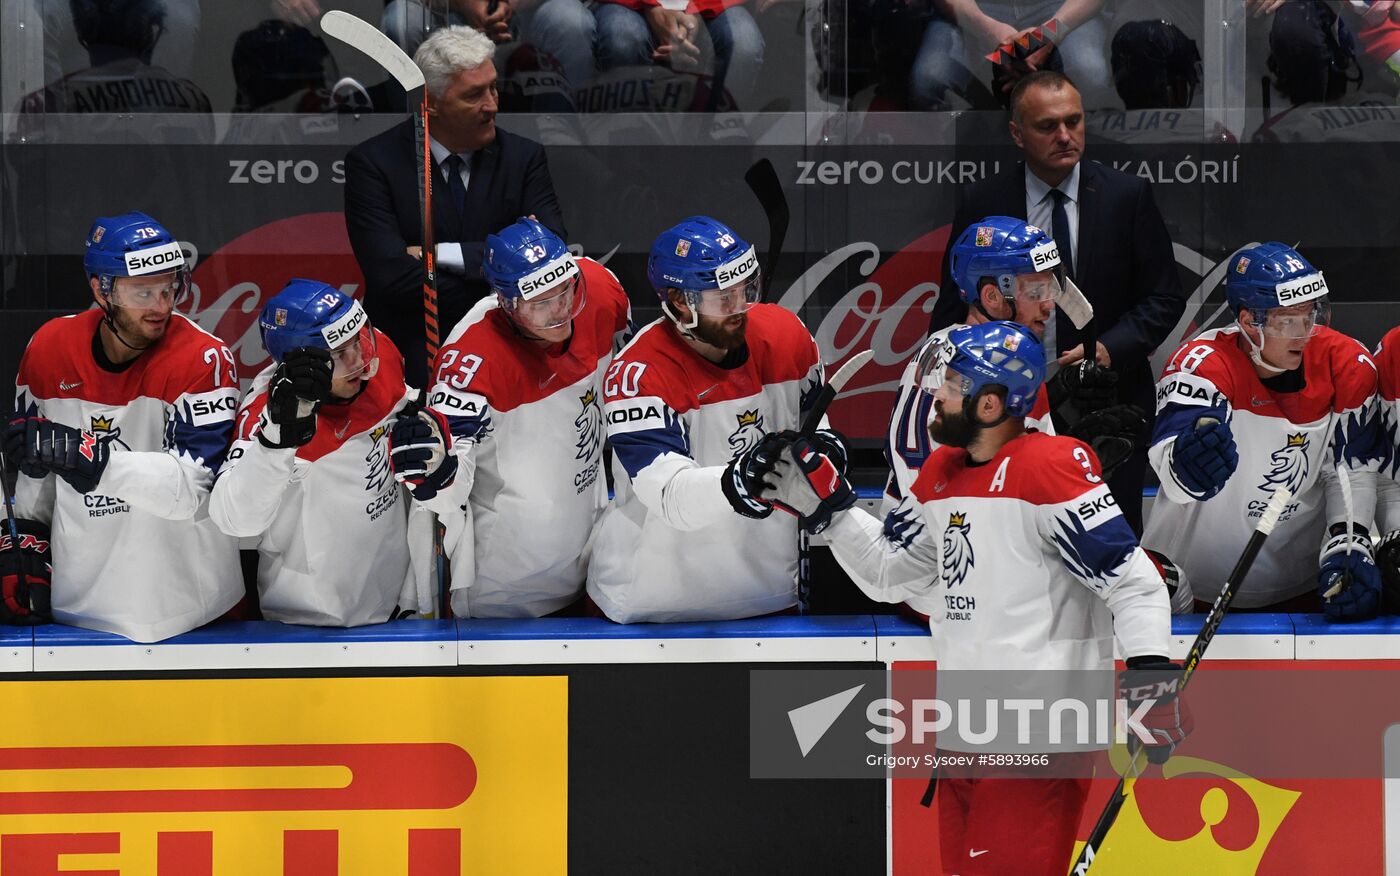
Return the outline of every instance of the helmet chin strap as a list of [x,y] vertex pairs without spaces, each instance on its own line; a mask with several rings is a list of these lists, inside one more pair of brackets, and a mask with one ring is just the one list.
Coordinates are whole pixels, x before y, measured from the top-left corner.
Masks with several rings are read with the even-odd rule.
[[[1262,355],[1262,344],[1257,344],[1246,328],[1258,328],[1254,326],[1245,327],[1241,322],[1241,334],[1245,339],[1249,349],[1249,357],[1255,365],[1275,375],[1284,373],[1290,369],[1276,367],[1265,361]],[[1259,330],[1262,338],[1262,329]]]
[[137,346],[132,344],[123,338],[113,316],[113,308],[116,306],[109,301],[102,307],[104,314],[104,322],[108,327],[112,335],[124,346],[134,351],[142,352],[151,347],[155,342],[142,346]]
[[669,300],[662,300],[661,307],[663,312],[682,336],[703,343],[701,339],[695,335],[693,331],[698,325],[698,310],[692,309],[689,321],[684,323],[675,315],[671,309]]

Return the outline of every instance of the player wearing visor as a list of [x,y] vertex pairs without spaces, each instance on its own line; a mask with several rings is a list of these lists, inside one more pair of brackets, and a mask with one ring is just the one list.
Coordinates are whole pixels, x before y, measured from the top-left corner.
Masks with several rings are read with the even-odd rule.
[[[1373,560],[1369,535],[1375,502],[1377,368],[1361,344],[1329,328],[1328,286],[1322,273],[1289,245],[1271,242],[1244,248],[1230,258],[1224,286],[1236,322],[1204,333],[1180,346],[1170,360],[1157,387],[1158,413],[1149,456],[1162,485],[1142,542],[1170,556],[1192,582],[1224,581],[1239,545],[1246,541],[1264,503],[1275,489],[1285,487],[1293,497],[1235,599],[1235,608],[1304,611],[1322,607],[1333,620],[1359,620],[1376,614],[1381,580]],[[1210,601],[1215,593],[1198,593],[1199,600]]]

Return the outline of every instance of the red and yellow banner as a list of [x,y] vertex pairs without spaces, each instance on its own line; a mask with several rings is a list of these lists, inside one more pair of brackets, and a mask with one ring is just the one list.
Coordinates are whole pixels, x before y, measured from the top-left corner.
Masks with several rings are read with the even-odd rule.
[[454,876],[459,873],[542,874],[565,872],[567,843],[567,679],[563,677],[469,678],[206,679],[7,682],[3,687],[4,731],[0,738],[0,876],[50,876],[64,872],[94,876],[242,876],[247,873],[298,876]]

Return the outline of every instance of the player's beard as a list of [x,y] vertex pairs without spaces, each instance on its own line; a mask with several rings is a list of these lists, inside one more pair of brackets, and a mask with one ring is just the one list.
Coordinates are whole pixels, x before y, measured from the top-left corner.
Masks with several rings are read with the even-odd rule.
[[144,318],[145,311],[134,311],[119,305],[109,304],[107,313],[110,323],[109,327],[120,341],[130,348],[140,350],[153,346],[162,339],[169,325],[171,314],[166,314],[163,322],[157,324],[153,321],[149,322]]
[[940,445],[962,448],[967,448],[976,437],[977,429],[970,419],[963,411],[954,412],[943,409],[941,402],[936,402],[934,411],[940,416],[930,423],[928,430],[931,439]]
[[[738,349],[744,345],[746,336],[747,316],[743,314],[731,317],[715,318],[700,316],[695,327],[691,330],[697,339],[713,346],[727,351]],[[729,327],[725,325],[734,319],[738,324]]]

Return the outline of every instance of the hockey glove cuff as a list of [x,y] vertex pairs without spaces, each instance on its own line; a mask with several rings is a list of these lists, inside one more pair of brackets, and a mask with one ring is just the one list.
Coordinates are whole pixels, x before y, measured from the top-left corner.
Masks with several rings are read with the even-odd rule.
[[36,463],[44,469],[55,473],[79,493],[90,493],[97,487],[109,457],[108,440],[94,434],[43,418],[31,417],[26,422],[24,457],[32,464]]
[[27,626],[51,622],[51,556],[48,527],[37,521],[16,518],[15,522],[19,537],[18,542],[12,537],[7,523],[0,526],[0,623]]
[[1318,590],[1328,621],[1349,622],[1365,620],[1375,617],[1380,608],[1382,591],[1382,575],[1373,558],[1369,534],[1359,525],[1354,532],[1345,532],[1345,523],[1334,527],[1338,532],[1330,536],[1323,546],[1319,557]]
[[1194,724],[1190,711],[1178,693],[1183,667],[1160,656],[1140,656],[1127,659],[1127,668],[1119,675],[1118,698],[1126,704],[1129,735],[1144,743],[1149,761],[1155,764],[1165,763],[1175,749],[1192,730]]
[[1223,488],[1238,465],[1238,453],[1229,425],[1212,417],[1200,417],[1194,424],[1177,435],[1172,450],[1171,466],[1176,479],[1201,501],[1211,498]]
[[415,414],[401,413],[395,421],[390,433],[390,461],[395,480],[408,485],[414,498],[420,501],[430,500],[452,483],[457,472],[458,462],[452,451],[452,436],[445,416],[436,410],[425,408]]

